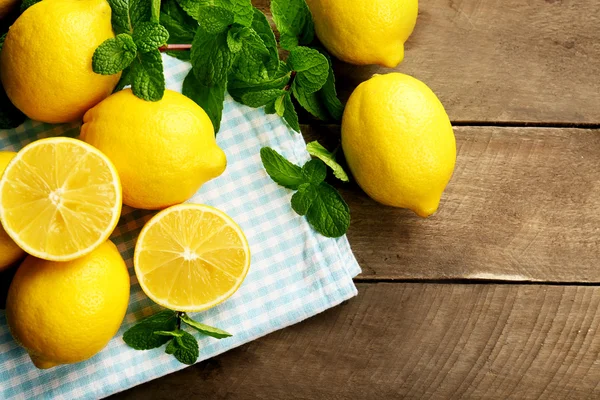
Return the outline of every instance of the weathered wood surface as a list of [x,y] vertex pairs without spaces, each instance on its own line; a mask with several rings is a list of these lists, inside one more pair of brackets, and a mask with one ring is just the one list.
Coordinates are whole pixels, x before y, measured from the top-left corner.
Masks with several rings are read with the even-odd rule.
[[516,285],[380,284],[360,284],[358,298],[318,316],[195,366],[112,397],[113,400],[138,399],[366,399],[591,399],[600,397],[600,334],[600,287]]
[[[383,206],[371,200],[354,184],[339,186],[351,209],[352,220],[348,238],[364,273],[357,279],[481,279],[577,282],[600,282],[600,130],[580,129],[475,127],[455,127],[457,142],[457,163],[454,175],[443,197],[439,212],[428,219],[421,219],[409,211]],[[339,127],[316,127],[303,126],[307,140],[319,139],[333,149],[339,140]]]
[[[600,79],[596,79],[600,74],[600,3],[596,0],[503,0],[420,0],[418,21],[414,32],[406,46],[405,61],[394,70],[412,75],[426,82],[442,100],[452,120],[456,122],[532,123],[555,124],[600,124]],[[352,89],[375,73],[384,73],[392,70],[374,66],[358,67],[337,62],[335,67],[338,86],[342,98],[347,98]],[[269,0],[253,0],[256,6],[268,13]]]

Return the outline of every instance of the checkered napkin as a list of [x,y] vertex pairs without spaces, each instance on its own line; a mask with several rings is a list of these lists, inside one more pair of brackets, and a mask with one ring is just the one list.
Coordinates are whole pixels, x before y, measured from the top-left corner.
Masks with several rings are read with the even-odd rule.
[[[360,271],[346,238],[328,239],[315,232],[306,221],[290,208],[291,191],[277,185],[265,174],[258,151],[264,146],[271,146],[293,162],[300,164],[309,159],[303,138],[288,128],[278,116],[265,114],[261,109],[252,109],[236,103],[228,97],[225,104],[221,129],[217,137],[218,144],[226,152],[228,164],[225,174],[203,186],[189,202],[209,204],[223,210],[241,226],[248,239],[252,254],[250,271],[241,288],[229,300],[214,308],[192,316],[200,321],[227,330],[233,337],[220,340],[199,336],[200,360],[204,360],[272,332],[303,320],[355,296],[357,292],[352,280]],[[160,348],[147,351],[136,351],[126,346],[122,339],[123,332],[141,319],[158,311],[159,307],[146,297],[136,280],[131,261],[137,234],[154,213],[124,207],[120,222],[112,238],[126,261],[131,275],[131,297],[127,314],[120,330],[104,350],[86,362],[41,370],[35,368],[24,351],[13,340],[8,329],[4,312],[0,310],[0,399],[58,399],[101,398],[186,367]],[[37,139],[56,135],[78,136],[79,125],[54,126],[28,121],[14,130],[0,130],[0,148],[16,150]],[[182,82],[189,69],[189,64],[164,56],[167,87],[180,92]]]

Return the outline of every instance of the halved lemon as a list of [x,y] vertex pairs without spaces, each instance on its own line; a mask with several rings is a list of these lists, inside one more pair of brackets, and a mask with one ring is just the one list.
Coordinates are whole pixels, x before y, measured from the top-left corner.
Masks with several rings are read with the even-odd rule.
[[247,274],[250,264],[250,249],[246,238],[240,227],[225,213],[211,206],[195,204],[180,204],[166,209],[158,213],[145,225],[140,234],[135,248],[134,259],[135,273],[142,289],[151,299],[160,305],[173,310],[182,311],[202,311],[221,303],[237,291]]
[[53,261],[69,261],[88,254],[106,241],[115,228],[120,216],[122,201],[121,184],[116,170],[106,156],[89,144],[72,138],[58,137],[35,141],[23,148],[8,165],[0,181],[0,220],[6,232],[23,250],[36,257]]

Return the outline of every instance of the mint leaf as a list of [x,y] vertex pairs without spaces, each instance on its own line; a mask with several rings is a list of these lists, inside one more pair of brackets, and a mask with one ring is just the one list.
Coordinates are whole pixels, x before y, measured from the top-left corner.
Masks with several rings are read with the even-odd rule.
[[246,26],[250,26],[253,17],[252,6],[250,0],[178,0],[179,5],[185,10],[187,14],[196,19],[199,20],[201,11],[201,8],[208,6],[220,7],[233,13],[234,17],[234,22]]
[[235,74],[230,74],[228,84],[228,93],[237,101],[245,104],[243,100],[244,95],[253,92],[262,91],[270,89],[284,89],[290,78],[290,72],[284,63],[281,63],[280,67],[274,77],[257,83],[246,82],[236,78]]
[[185,314],[181,318],[183,322],[197,330],[202,334],[210,336],[214,338],[219,339],[227,338],[232,336],[231,334],[218,328],[209,326],[198,322],[194,320]]
[[309,154],[321,160],[328,166],[331,168],[336,178],[340,179],[342,181],[347,182],[349,181],[349,177],[340,164],[338,164],[335,157],[335,153],[331,153],[325,148],[317,141],[309,142],[306,147]]
[[288,51],[299,45],[306,45],[311,43],[314,38],[314,26],[311,14],[305,0],[272,0],[270,5],[273,19],[280,34],[280,46]]
[[123,33],[104,41],[101,45],[97,47],[92,57],[92,68],[95,73],[103,75],[113,75],[118,73],[130,65],[137,53],[137,48],[132,37],[128,34]]
[[27,9],[33,5],[36,4],[42,0],[24,0],[21,4],[20,9],[20,13],[22,13]]
[[276,99],[275,98],[274,108],[276,113],[282,118],[285,112],[285,99],[286,95],[284,92],[284,94]]
[[184,80],[182,89],[182,93],[198,104],[207,114],[211,120],[214,128],[215,134],[219,131],[222,114],[226,85],[222,84],[210,86],[207,86],[200,82],[193,72],[189,72]]
[[278,89],[268,89],[264,90],[256,91],[245,93],[241,97],[241,103],[248,106],[256,108],[260,107],[265,105],[286,93],[284,90]]
[[191,43],[199,24],[183,10],[175,0],[168,0],[163,3],[161,12],[160,23],[166,28],[169,33],[169,38],[167,42],[171,44],[180,44]]
[[252,83],[257,83],[269,79],[269,72],[267,67],[270,61],[270,55],[263,41],[255,31],[249,28],[245,28],[241,49],[232,65],[230,74],[237,80]]
[[327,79],[329,71],[329,64],[327,58],[316,50],[306,47],[295,47],[290,53],[287,62],[290,69],[297,72],[293,85],[299,86],[307,93],[312,93],[320,89],[325,83]]
[[152,6],[151,2],[146,0],[107,0],[111,8],[112,12],[111,16],[113,29],[116,34],[125,33],[132,34],[135,28],[139,23],[151,20],[152,12],[151,8]]
[[272,77],[277,71],[279,64],[279,56],[275,36],[265,15],[259,10],[253,7],[253,18],[251,27],[261,39],[266,48],[269,53],[269,57],[266,66],[269,77]]
[[184,364],[191,365],[197,361],[199,354],[199,349],[197,341],[192,335],[184,331],[180,331],[182,335],[174,338],[170,341],[165,350],[166,353],[174,355],[177,360]]
[[123,335],[123,339],[127,345],[137,350],[146,350],[159,347],[168,342],[170,338],[157,335],[153,332],[160,331],[171,331],[176,329],[177,321],[177,313],[170,310],[165,310],[144,319],[126,331]]
[[159,47],[166,44],[169,38],[169,33],[166,28],[159,24],[154,22],[143,22],[135,27],[132,37],[139,51],[143,53],[155,50]]
[[207,32],[211,34],[223,33],[234,21],[234,16],[232,12],[224,8],[211,6],[204,6],[199,8],[197,20],[202,28]]
[[172,331],[156,331],[152,333],[155,335],[165,336],[174,337],[182,337],[183,335],[183,331],[179,330],[176,330]]
[[155,23],[159,23],[160,18],[161,0],[151,0],[151,17],[150,21]]
[[163,98],[165,87],[165,82],[161,54],[156,48],[155,50],[145,53],[139,53],[131,64],[132,72],[131,84],[134,95],[146,101],[157,101]]
[[[291,100],[291,95],[288,91],[284,96],[283,103],[284,108],[283,115],[284,120],[288,123],[291,128],[297,132],[300,132],[299,120],[293,104]],[[276,111],[277,109],[277,102],[276,104]]]
[[207,86],[221,85],[226,83],[228,70],[231,66],[233,59],[232,54],[227,45],[227,33],[211,34],[199,27],[192,43],[191,56],[191,60],[193,72],[201,83]]
[[295,98],[301,106],[311,114],[317,118],[321,120],[326,121],[330,119],[329,113],[327,109],[323,103],[320,97],[319,91],[309,93],[305,90],[299,85],[292,85],[292,92]]
[[282,186],[291,189],[297,189],[304,183],[304,178],[300,167],[290,162],[270,147],[263,147],[260,151],[261,160],[266,171],[273,181]]
[[326,53],[322,52],[322,53],[327,59],[329,67],[327,79],[325,83],[318,93],[319,98],[327,109],[330,116],[336,121],[340,121],[343,114],[344,107],[337,95],[335,84],[335,78],[332,66],[331,58]]
[[321,160],[317,159],[310,159],[302,168],[302,174],[305,182],[314,184],[318,184],[324,181],[326,177],[327,173],[327,168],[325,164]]
[[318,195],[317,186],[309,183],[304,184],[300,185],[297,192],[292,196],[291,200],[291,204],[292,208],[295,212],[301,216],[305,216],[313,202]]
[[266,114],[275,114],[276,112],[275,106],[276,100],[277,99],[274,99],[266,104],[264,110]]
[[250,28],[244,27],[240,25],[235,25],[228,30],[227,37],[227,41],[228,47],[232,53],[238,53],[242,48],[244,39],[250,34]]
[[337,190],[324,181],[317,185],[311,184],[316,192],[313,200],[306,213],[307,220],[313,227],[316,230],[324,236],[333,238],[342,236],[347,232],[350,222],[349,208]]
[[130,66],[129,66],[122,71],[120,79],[113,91],[113,93],[114,93],[121,90],[126,86],[127,86],[131,85],[132,81],[132,70]]

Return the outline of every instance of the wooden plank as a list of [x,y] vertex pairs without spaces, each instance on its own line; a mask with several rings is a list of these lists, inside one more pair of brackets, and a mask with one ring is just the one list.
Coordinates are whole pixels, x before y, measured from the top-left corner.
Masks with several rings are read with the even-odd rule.
[[[508,123],[600,124],[600,90],[600,45],[600,3],[596,0],[561,0],[529,1],[515,0],[493,1],[471,0],[421,0],[419,16],[415,30],[406,46],[405,61],[394,70],[413,75],[428,84],[442,100],[452,120],[456,122],[486,121]],[[374,66],[358,67],[337,62],[335,66],[338,88],[343,99],[347,98],[352,89],[375,73],[385,73],[391,70]],[[254,0],[255,5],[268,13],[268,0]]]
[[360,284],[358,298],[297,325],[275,333],[203,363],[114,396],[112,400],[147,398],[158,399],[366,399],[588,399],[600,397],[600,334],[600,288],[566,286],[387,284]]
[[[457,142],[457,162],[454,175],[443,197],[439,212],[428,219],[421,219],[409,211],[382,206],[368,198],[356,185],[338,185],[351,208],[352,220],[348,238],[364,273],[358,279],[483,279],[573,282],[600,282],[600,130],[574,129],[476,127],[455,127]],[[309,140],[318,139],[333,149],[339,140],[339,127],[317,127],[303,126],[305,137]]]

